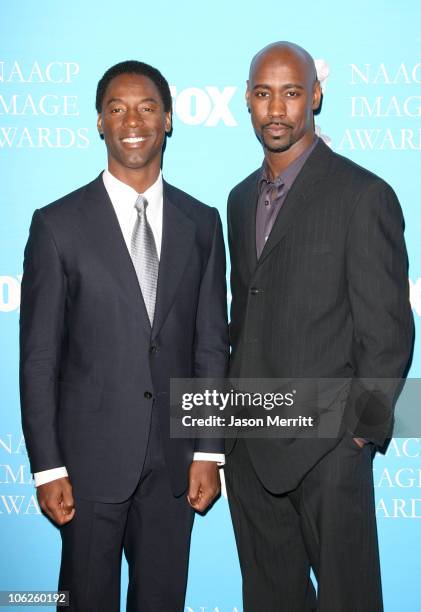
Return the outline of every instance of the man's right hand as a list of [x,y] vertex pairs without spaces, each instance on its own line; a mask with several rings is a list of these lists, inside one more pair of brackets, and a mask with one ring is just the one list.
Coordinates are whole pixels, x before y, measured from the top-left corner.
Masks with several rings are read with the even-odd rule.
[[37,496],[39,504],[43,512],[53,521],[60,526],[69,522],[73,519],[75,512],[74,501],[71,484],[68,477],[64,477],[48,482],[37,487]]

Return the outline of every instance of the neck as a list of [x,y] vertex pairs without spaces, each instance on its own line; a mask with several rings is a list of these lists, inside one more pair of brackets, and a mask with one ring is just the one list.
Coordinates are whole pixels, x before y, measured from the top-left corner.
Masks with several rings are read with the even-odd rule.
[[133,188],[138,193],[144,193],[149,187],[155,183],[159,175],[160,169],[160,164],[154,164],[154,166],[137,169],[123,168],[119,166],[117,167],[109,161],[108,168],[109,172],[116,178]]
[[270,151],[266,149],[264,150],[265,159],[271,179],[274,179],[284,172],[289,166],[292,163],[312,144],[315,136],[314,132],[311,132],[295,143],[285,151],[277,152]]

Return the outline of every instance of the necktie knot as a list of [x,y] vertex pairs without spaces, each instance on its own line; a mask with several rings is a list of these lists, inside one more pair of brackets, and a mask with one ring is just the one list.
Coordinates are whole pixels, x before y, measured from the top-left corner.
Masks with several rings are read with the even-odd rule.
[[136,200],[135,205],[136,211],[140,214],[145,213],[148,203],[147,199],[142,195],[139,195]]

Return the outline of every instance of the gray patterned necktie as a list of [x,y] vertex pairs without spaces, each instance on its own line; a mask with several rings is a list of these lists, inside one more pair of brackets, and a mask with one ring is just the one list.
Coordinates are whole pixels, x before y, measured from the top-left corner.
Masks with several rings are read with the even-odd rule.
[[152,327],[154,316],[159,265],[159,260],[152,230],[147,219],[146,212],[148,202],[144,196],[139,195],[136,201],[135,205],[138,215],[133,231],[131,241],[131,255],[138,279],[150,322]]

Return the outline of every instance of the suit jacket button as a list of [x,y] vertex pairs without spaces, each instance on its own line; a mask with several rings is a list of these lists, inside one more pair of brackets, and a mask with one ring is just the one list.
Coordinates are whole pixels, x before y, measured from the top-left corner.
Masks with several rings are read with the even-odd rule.
[[259,289],[255,287],[251,287],[253,288],[250,288],[250,294],[253,295],[258,295],[259,293]]
[[145,391],[144,393],[144,397],[147,399],[151,399],[152,397],[152,393],[148,391]]
[[150,347],[150,350],[151,354],[157,354],[159,350],[157,346],[155,345],[154,345]]

